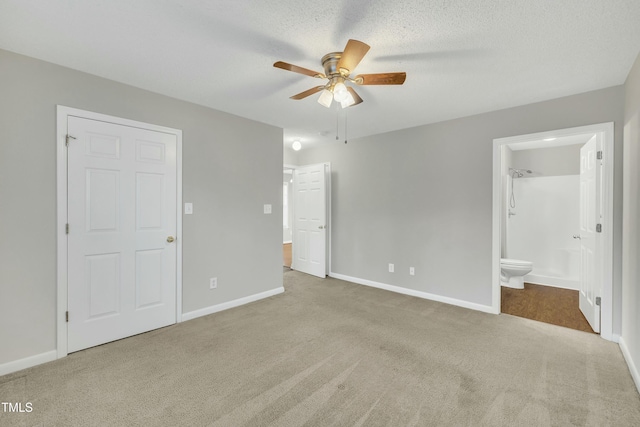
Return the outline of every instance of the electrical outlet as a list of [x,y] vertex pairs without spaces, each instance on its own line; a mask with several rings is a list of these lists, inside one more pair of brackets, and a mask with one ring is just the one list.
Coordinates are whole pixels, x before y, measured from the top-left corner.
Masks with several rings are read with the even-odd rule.
[[409,270],[409,274],[413,276],[415,275],[415,269],[414,267],[410,267]]
[[213,289],[217,288],[217,278],[213,277],[215,278],[210,278],[210,289]]
[[393,273],[394,271],[394,264],[390,263],[389,264],[389,272]]

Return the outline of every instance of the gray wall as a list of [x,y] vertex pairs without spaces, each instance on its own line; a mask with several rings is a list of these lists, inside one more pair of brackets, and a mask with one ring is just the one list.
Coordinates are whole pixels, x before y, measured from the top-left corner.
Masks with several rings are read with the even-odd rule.
[[[622,86],[499,111],[352,140],[347,144],[335,143],[299,151],[299,165],[328,161],[332,163],[332,268],[333,272],[489,306],[492,302],[491,252],[492,246],[492,139],[605,122],[615,121],[615,174],[614,273],[615,310],[620,314],[621,264],[621,160],[623,104],[624,91]],[[395,273],[388,273],[388,263],[395,263]],[[620,330],[619,316],[614,322],[614,332]],[[416,267],[416,276],[410,276],[408,272],[410,266]]]
[[519,169],[525,169],[532,170],[534,176],[549,176],[578,175],[580,172],[580,149],[583,145],[569,145],[567,146],[521,150],[513,150],[511,167]]
[[640,175],[637,170],[640,163],[640,55],[639,55],[627,79],[625,86],[625,102],[624,115],[625,119],[624,142],[624,233],[623,260],[623,283],[622,296],[623,304],[622,335],[621,344],[627,348],[631,367],[635,374],[636,385],[640,390],[640,378],[639,374],[640,366],[640,229],[639,225],[640,211]]
[[[281,231],[283,133],[280,129],[37,60],[0,50],[0,241],[0,364],[53,350],[56,343],[56,104],[107,114],[183,130],[183,201],[194,203],[194,215],[183,216],[183,313],[188,312],[269,290],[282,286]],[[208,279],[217,275],[219,289],[209,290]],[[274,205],[272,216],[262,214],[265,202]]]
[[509,146],[505,145],[503,148],[503,157],[501,175],[501,188],[503,195],[503,200],[506,201],[501,208],[501,245],[500,254],[501,258],[506,258],[507,240],[507,225],[509,208],[508,204],[510,192],[509,168],[512,167],[513,155],[513,151]]
[[294,151],[290,146],[290,144],[286,145],[288,146],[284,146],[283,151],[283,163],[286,165],[294,166],[299,164],[298,161],[298,152]]

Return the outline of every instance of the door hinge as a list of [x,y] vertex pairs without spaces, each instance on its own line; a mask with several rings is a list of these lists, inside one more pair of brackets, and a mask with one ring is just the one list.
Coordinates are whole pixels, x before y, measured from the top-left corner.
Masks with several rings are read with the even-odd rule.
[[69,313],[70,312],[66,311],[65,318],[66,318],[66,322],[69,322]]
[[65,226],[65,230],[66,234],[69,234],[69,226],[68,222]]
[[601,297],[596,297],[595,302],[595,303],[597,306],[601,306]]
[[597,151],[597,158],[598,160],[602,160],[603,158],[603,152],[601,151]]
[[601,233],[602,231],[602,224],[597,224],[596,227],[596,232]]
[[77,138],[73,136],[72,136],[68,134],[66,136],[66,142],[65,144],[68,148],[70,139],[76,140],[75,139]]

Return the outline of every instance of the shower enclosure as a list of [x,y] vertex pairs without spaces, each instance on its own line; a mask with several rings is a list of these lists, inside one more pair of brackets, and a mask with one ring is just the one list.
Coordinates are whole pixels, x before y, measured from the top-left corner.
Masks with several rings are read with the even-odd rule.
[[510,169],[508,180],[506,239],[506,252],[507,258],[519,259],[533,262],[533,271],[525,277],[525,282],[574,289],[579,287],[580,248],[579,241],[573,236],[579,233],[579,175],[549,176],[539,176],[530,170]]

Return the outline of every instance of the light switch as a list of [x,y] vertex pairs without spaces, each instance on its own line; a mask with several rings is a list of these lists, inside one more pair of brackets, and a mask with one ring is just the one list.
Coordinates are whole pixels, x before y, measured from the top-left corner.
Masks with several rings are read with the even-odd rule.
[[272,205],[270,204],[265,204],[264,207],[264,214],[271,214],[272,212]]
[[184,212],[186,214],[193,214],[193,204],[191,203],[185,203]]

